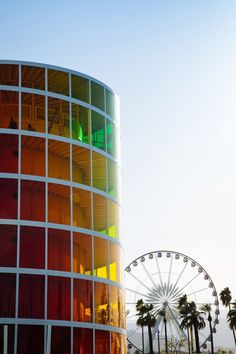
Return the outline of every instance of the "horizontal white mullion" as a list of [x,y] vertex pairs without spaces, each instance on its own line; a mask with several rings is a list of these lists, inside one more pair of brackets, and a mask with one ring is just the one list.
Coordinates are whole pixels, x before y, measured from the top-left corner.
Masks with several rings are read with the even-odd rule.
[[0,90],[2,90],[7,91],[5,90],[10,91],[15,91],[19,92],[19,86],[4,85],[0,85]]

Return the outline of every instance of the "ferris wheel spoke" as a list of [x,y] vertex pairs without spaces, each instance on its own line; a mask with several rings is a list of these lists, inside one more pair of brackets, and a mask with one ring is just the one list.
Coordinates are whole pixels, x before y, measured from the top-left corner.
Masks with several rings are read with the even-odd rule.
[[201,274],[199,273],[194,277],[186,284],[184,285],[186,286],[184,286],[179,290],[177,294],[180,294],[182,291],[184,289],[192,282]]
[[131,339],[129,338],[134,335],[140,328],[139,326],[134,330],[132,330],[131,334],[127,336],[127,339]]
[[172,317],[173,323],[174,324],[176,329],[178,333],[186,339],[187,339],[186,333],[181,329],[178,317],[174,314],[174,310],[173,312],[172,310],[168,305],[168,308],[170,312]]
[[169,270],[168,276],[167,287],[167,292],[169,292],[170,283],[171,277],[172,266],[173,260],[173,255],[172,253],[171,258]]
[[146,294],[142,293],[132,289],[128,288],[126,288],[126,290],[139,295],[143,297],[146,297]]
[[160,270],[160,268],[157,256],[155,257],[156,259],[156,264],[159,278],[161,286],[163,287],[163,282]]
[[173,287],[174,288],[176,288],[177,285],[184,272],[186,268],[188,263],[186,262],[183,268],[176,281]]
[[187,294],[186,293],[187,297],[195,294],[201,292],[205,290],[208,290],[209,288],[210,287],[207,287],[203,288],[194,292]]
[[141,262],[143,268],[145,272],[150,280],[154,287],[155,288],[157,288],[157,286],[153,279],[151,275],[148,271],[143,262]]
[[139,279],[133,274],[130,272],[126,273],[129,274],[131,276],[145,288],[149,291],[153,290],[150,288]]

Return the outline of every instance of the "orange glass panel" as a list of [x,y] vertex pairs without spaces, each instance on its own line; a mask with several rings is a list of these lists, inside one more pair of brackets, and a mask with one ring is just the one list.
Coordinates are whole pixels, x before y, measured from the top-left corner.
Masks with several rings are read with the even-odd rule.
[[19,70],[18,65],[6,64],[0,64],[0,85],[7,85],[14,86],[18,86],[19,82]]
[[66,180],[70,180],[70,145],[66,143],[53,140],[48,140],[48,176],[53,178],[57,178]]
[[57,184],[49,183],[48,186],[48,222],[61,224],[65,224],[70,225],[70,187]]
[[124,329],[126,328],[126,324],[125,311],[125,294],[124,290],[120,289],[117,291],[119,292],[118,307],[118,312],[120,317],[119,320],[120,322],[119,326]]
[[94,237],[94,275],[98,277],[104,278],[108,278],[108,241],[103,239],[99,237]]
[[48,91],[54,92],[60,94],[68,96],[69,94],[69,74],[65,72],[52,69],[48,69]]
[[51,134],[67,137],[70,137],[70,128],[69,107],[69,102],[50,97],[48,97],[48,133]]
[[79,227],[89,229],[91,229],[91,193],[87,191],[81,189],[75,188],[73,188],[73,225]]
[[12,91],[4,91],[0,90],[0,128],[18,129],[19,126],[18,119],[19,112],[18,111],[19,107],[18,98],[19,97],[18,92]]
[[71,257],[70,236],[70,232],[65,230],[49,229],[48,232],[48,269],[66,271],[71,271]]
[[111,349],[112,354],[121,354],[122,346],[121,338],[121,334],[115,332],[111,332],[111,345],[112,351]]
[[120,281],[120,261],[119,256],[120,258],[120,252],[119,245],[113,242],[110,242],[110,280],[115,281]]
[[107,233],[107,207],[106,198],[95,193],[93,194],[93,198],[94,226],[94,230],[102,233],[105,234]]
[[95,282],[94,285],[94,295],[95,315],[95,322],[101,324],[105,324],[109,325],[109,314],[108,295],[108,285],[103,283]]
[[45,183],[43,182],[30,181],[26,180],[21,180],[21,219],[26,220],[42,221],[43,223],[45,220]]
[[17,173],[18,173],[18,137],[17,135],[9,134],[0,134],[0,172]]
[[90,185],[90,150],[83,148],[79,146],[73,145],[72,148],[72,176],[73,182],[84,184],[86,185]]
[[121,352],[119,353],[123,354],[127,354],[127,342],[126,335],[122,335],[121,333],[120,337],[121,335]]
[[71,74],[71,79],[72,93],[72,97],[88,103],[89,103],[89,80],[80,76]]
[[102,155],[93,151],[92,154],[92,169],[93,183],[93,187],[101,190],[106,192],[106,158]]
[[119,313],[119,290],[117,287],[111,286],[110,287],[110,324],[114,326],[120,326]]
[[74,321],[87,322],[92,322],[93,311],[92,308],[92,282],[88,280],[76,279],[74,279],[74,285],[73,290],[74,288],[73,299],[73,317]]
[[119,207],[116,203],[109,199],[107,199],[108,205],[108,232],[109,236],[119,239],[119,213],[120,212]]
[[22,87],[27,87],[35,89],[44,90],[45,90],[45,69],[41,67],[28,66],[24,65],[22,67],[22,81],[21,83]]
[[79,273],[89,275],[93,274],[92,273],[92,239],[90,235],[73,232],[73,271]]
[[27,174],[41,176],[45,176],[45,139],[28,136],[23,136],[22,134],[21,143],[21,173],[23,174]]
[[44,133],[45,131],[45,97],[41,95],[34,94],[28,93],[22,93],[21,104],[21,108],[22,122],[21,126],[23,130],[42,132]]
[[108,331],[96,330],[95,335],[95,350],[96,354],[110,354],[110,332]]

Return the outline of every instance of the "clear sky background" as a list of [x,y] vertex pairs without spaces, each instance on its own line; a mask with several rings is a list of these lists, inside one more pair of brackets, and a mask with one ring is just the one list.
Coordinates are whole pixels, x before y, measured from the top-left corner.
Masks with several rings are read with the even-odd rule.
[[[164,249],[179,251],[195,259],[208,271],[219,291],[226,286],[230,286],[234,299],[236,295],[235,267],[236,263],[236,28],[236,0],[111,0],[23,1],[1,0],[0,40],[0,58],[42,62],[66,67],[87,73],[106,83],[116,91],[121,100],[122,166],[124,241],[126,252],[126,264],[142,254],[150,251]],[[225,344],[233,345],[233,341],[224,337]]]

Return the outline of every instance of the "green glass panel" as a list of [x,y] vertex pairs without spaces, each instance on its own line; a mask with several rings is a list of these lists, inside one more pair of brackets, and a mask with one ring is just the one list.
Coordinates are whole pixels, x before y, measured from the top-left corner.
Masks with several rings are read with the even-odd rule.
[[85,78],[76,75],[72,75],[71,77],[72,93],[72,97],[79,100],[89,103],[89,80]]
[[107,152],[112,155],[115,156],[115,140],[116,142],[115,135],[115,126],[112,122],[107,119],[106,122],[106,132],[107,148]]
[[89,144],[88,143],[90,142],[89,135],[89,110],[86,108],[76,104],[72,103],[72,138],[81,142]]
[[117,196],[117,168],[115,164],[112,160],[108,159],[108,192],[111,196],[116,198]]
[[114,94],[111,92],[107,90],[106,91],[106,113],[110,115],[110,116],[114,118],[115,116],[115,103]]
[[100,149],[105,151],[106,150],[105,145],[105,118],[101,115],[97,113],[94,111],[92,111],[92,145]]
[[91,84],[91,101],[92,105],[104,111],[104,87],[92,81]]

